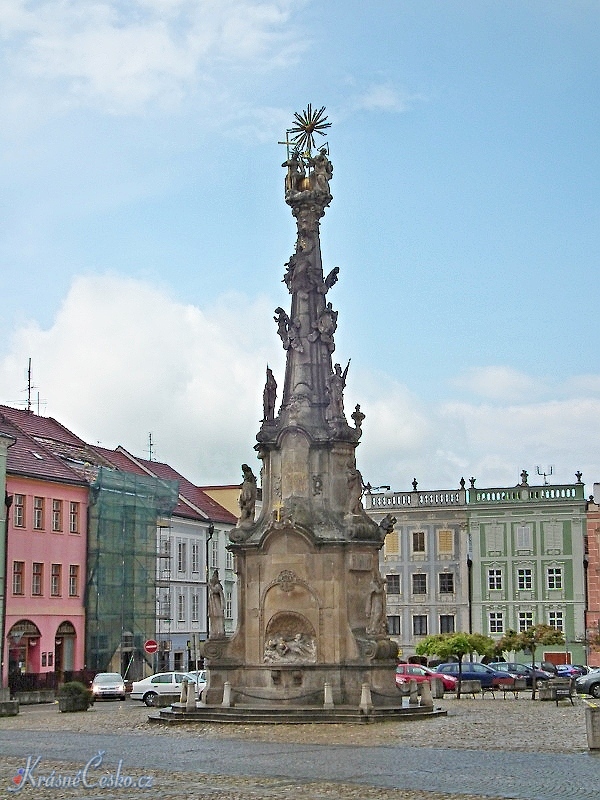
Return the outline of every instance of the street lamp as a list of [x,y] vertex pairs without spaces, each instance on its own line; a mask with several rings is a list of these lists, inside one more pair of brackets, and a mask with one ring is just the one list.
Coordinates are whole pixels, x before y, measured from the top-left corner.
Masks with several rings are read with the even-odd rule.
[[214,534],[214,525],[211,521],[208,526],[205,544],[205,570],[206,592],[206,638],[208,641],[209,635],[209,558],[209,544]]

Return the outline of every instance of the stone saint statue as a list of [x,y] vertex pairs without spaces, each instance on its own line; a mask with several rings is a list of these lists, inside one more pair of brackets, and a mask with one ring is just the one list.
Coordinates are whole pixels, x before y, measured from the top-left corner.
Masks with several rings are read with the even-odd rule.
[[246,523],[247,525],[254,523],[254,518],[257,489],[256,478],[251,469],[247,464],[242,464],[243,480],[239,499],[240,515],[239,520],[240,524]]
[[209,638],[219,638],[225,636],[224,619],[224,612],[225,600],[223,588],[219,578],[218,570],[215,569],[209,583],[208,613],[210,629],[209,632]]
[[316,156],[310,162],[313,168],[312,179],[312,188],[325,194],[330,194],[329,182],[333,175],[333,167],[326,154],[326,150],[323,147]]
[[348,489],[348,513],[354,515],[360,515],[363,511],[362,501],[363,489],[363,484],[362,475],[353,462],[349,462],[347,475]]
[[369,586],[369,593],[365,609],[367,620],[366,629],[366,633],[370,635],[385,635],[387,632],[387,625],[385,601],[385,583],[381,576],[377,571],[373,576]]
[[271,369],[267,365],[266,381],[263,393],[263,421],[272,421],[274,418],[275,407],[277,391],[277,384]]
[[349,361],[346,369],[342,372],[340,364],[336,363],[333,371],[328,378],[327,386],[329,397],[328,417],[331,419],[339,419],[344,417],[343,396],[343,392],[346,384],[346,380],[350,362]]

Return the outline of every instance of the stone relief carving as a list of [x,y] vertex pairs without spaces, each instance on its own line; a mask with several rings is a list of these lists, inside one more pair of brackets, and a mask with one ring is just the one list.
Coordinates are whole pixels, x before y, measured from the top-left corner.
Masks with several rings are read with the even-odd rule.
[[275,615],[270,621],[265,632],[265,643],[263,655],[263,661],[268,664],[283,663],[314,663],[316,659],[316,636],[311,624],[303,615],[293,612],[283,612]]
[[265,663],[287,663],[316,662],[316,645],[314,639],[302,633],[297,633],[291,638],[287,638],[281,634],[270,639],[266,642],[263,659]]
[[388,534],[393,532],[395,523],[397,522],[397,518],[391,515],[392,514],[387,514],[381,521],[378,526],[380,527],[384,536]]
[[338,312],[333,310],[331,303],[328,303],[324,310],[320,314],[316,322],[313,323],[313,332],[307,337],[309,341],[313,342],[320,338],[321,341],[326,344],[330,352],[335,351],[335,346],[333,336],[337,328],[337,322]]

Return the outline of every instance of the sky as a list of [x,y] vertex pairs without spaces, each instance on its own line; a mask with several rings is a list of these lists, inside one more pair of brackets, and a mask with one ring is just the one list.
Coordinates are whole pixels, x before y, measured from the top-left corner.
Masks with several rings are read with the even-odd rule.
[[285,133],[298,110],[326,106],[333,201],[320,225],[324,270],[340,267],[339,281],[328,296],[339,311],[335,359],[350,365],[345,396],[347,410],[359,402],[366,417],[356,461],[365,482],[397,490],[454,488],[462,478],[476,477],[477,487],[512,487],[526,468],[532,483],[571,483],[580,469],[590,493],[600,478],[600,364],[598,360],[598,269],[600,250],[600,47],[600,4],[595,0],[264,0],[3,0],[0,9],[0,403],[24,407],[57,419],[85,440],[165,461],[198,485],[240,483],[243,461],[260,468],[254,451],[267,363],[283,385],[284,355],[273,318],[275,307],[290,305],[282,274],[295,245],[296,225],[284,200]]

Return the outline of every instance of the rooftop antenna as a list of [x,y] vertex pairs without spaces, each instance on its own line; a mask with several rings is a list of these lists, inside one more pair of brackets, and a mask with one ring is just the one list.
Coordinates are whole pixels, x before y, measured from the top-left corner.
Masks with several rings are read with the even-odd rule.
[[553,466],[551,465],[546,469],[549,471],[545,472],[541,471],[540,467],[536,465],[536,471],[537,475],[542,476],[543,476],[544,481],[544,485],[548,485],[547,477],[552,476],[553,474]]
[[153,461],[154,449],[154,444],[152,438],[152,434],[153,433],[149,432],[148,437],[148,449],[147,451],[149,455],[149,461]]
[[32,360],[30,356],[28,360],[27,381],[27,404],[26,409],[29,413],[31,411],[32,403],[32,390],[39,387],[34,386],[32,382]]

